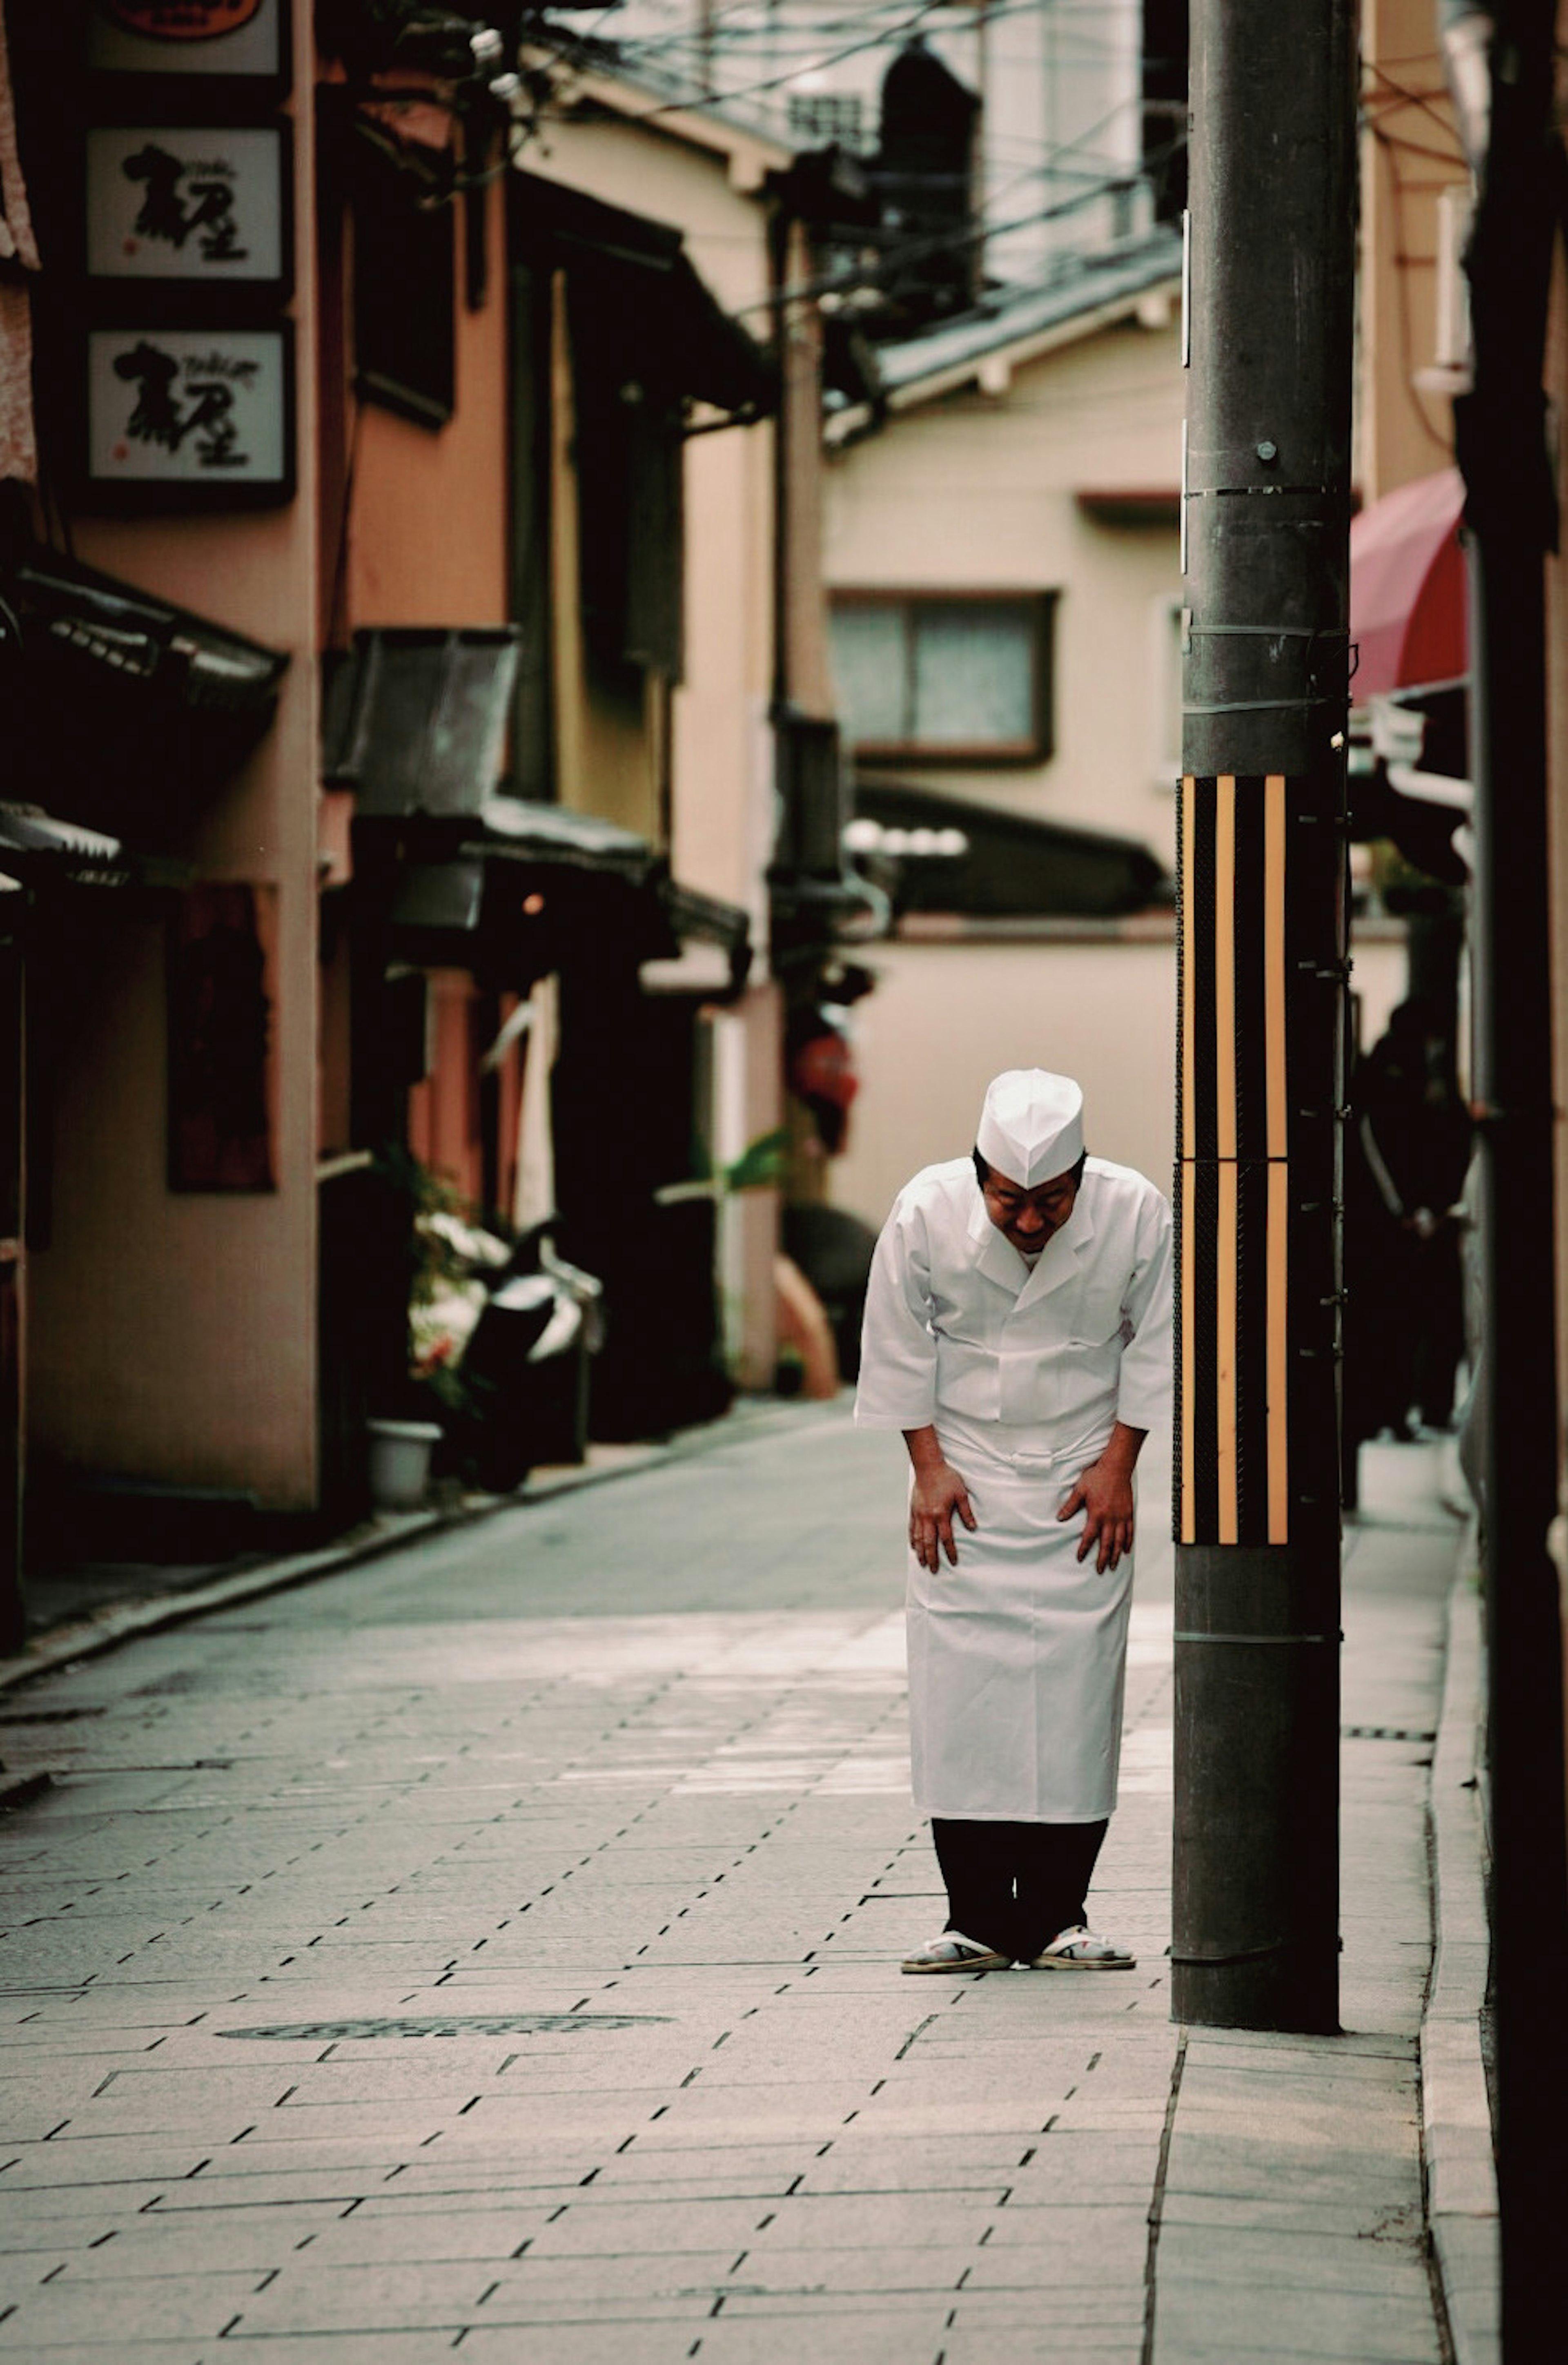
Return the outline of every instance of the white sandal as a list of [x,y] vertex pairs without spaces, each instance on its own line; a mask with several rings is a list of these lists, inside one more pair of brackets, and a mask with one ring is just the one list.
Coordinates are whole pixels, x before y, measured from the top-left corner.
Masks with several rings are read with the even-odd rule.
[[1136,1956],[1106,1937],[1092,1933],[1086,1926],[1080,1924],[1062,1930],[1039,1955],[1032,1959],[1031,1968],[1045,1969],[1107,1970],[1136,1967]]
[[965,1937],[962,1933],[949,1932],[924,1945],[903,1960],[901,1968],[906,1974],[980,1972],[1009,1968],[1014,1958]]

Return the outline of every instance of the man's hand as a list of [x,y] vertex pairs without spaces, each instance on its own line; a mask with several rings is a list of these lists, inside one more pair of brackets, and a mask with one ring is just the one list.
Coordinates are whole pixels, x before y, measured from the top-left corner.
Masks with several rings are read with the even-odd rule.
[[956,1564],[958,1557],[953,1529],[954,1512],[971,1531],[978,1525],[963,1479],[949,1464],[941,1461],[933,1470],[916,1476],[910,1505],[910,1542],[922,1564],[934,1574],[939,1569],[941,1551],[951,1564]]
[[1103,1453],[1084,1471],[1058,1510],[1058,1520],[1066,1521],[1081,1509],[1088,1511],[1076,1556],[1081,1563],[1098,1545],[1097,1573],[1115,1570],[1123,1554],[1131,1552],[1134,1534],[1133,1469],[1145,1434],[1118,1423]]
[[934,1427],[904,1432],[914,1474],[910,1501],[909,1537],[911,1545],[922,1565],[934,1574],[939,1570],[941,1552],[945,1551],[949,1564],[956,1565],[958,1556],[953,1530],[954,1512],[972,1532],[978,1524],[963,1478],[942,1456]]

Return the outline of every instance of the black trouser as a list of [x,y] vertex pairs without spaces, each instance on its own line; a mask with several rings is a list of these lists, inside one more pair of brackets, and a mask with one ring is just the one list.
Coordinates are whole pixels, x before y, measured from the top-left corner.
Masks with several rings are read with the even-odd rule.
[[1063,1929],[1084,1922],[1086,1891],[1109,1821],[1056,1824],[1036,1822],[963,1821],[932,1818],[932,1833],[950,1909],[946,1928],[1025,1962],[1035,1956]]

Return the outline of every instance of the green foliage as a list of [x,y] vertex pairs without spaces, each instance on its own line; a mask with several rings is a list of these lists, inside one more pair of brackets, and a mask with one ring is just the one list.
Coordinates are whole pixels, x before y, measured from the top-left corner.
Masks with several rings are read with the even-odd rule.
[[739,1158],[722,1171],[722,1186],[726,1192],[734,1193],[778,1185],[784,1179],[790,1139],[788,1127],[781,1126],[751,1141]]

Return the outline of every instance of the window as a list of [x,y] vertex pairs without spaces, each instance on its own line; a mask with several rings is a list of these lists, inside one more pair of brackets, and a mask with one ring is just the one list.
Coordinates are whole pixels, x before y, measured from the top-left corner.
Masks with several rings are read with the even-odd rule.
[[847,737],[858,754],[950,761],[1041,762],[1052,753],[1051,644],[1055,594],[963,595],[855,593],[835,597],[833,614],[833,653],[840,707]]
[[610,665],[649,668],[677,681],[681,676],[684,542],[682,408],[679,397],[633,373],[639,357],[597,274],[585,270],[568,275],[568,308],[572,342],[581,611],[589,656]]
[[453,204],[435,201],[413,171],[361,139],[355,147],[353,293],[356,386],[361,396],[432,430],[450,420],[454,409],[454,259],[455,213]]
[[806,143],[838,145],[853,151],[860,149],[864,137],[864,103],[859,95],[793,93],[788,99],[788,120],[790,132]]

